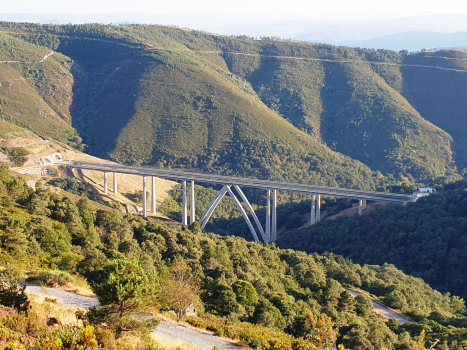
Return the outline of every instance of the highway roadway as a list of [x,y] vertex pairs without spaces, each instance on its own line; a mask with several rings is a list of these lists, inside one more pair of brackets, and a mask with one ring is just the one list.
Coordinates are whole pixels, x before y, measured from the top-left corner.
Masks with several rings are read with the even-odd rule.
[[392,193],[360,190],[322,186],[254,179],[238,177],[217,175],[199,172],[199,173],[151,167],[139,166],[132,166],[96,163],[68,160],[69,161],[56,162],[73,168],[98,171],[109,173],[119,173],[149,177],[153,176],[178,181],[194,181],[204,183],[210,183],[224,185],[236,185],[259,189],[270,190],[274,190],[331,196],[364,200],[405,203],[410,202],[415,202],[419,197],[415,195],[397,194]]

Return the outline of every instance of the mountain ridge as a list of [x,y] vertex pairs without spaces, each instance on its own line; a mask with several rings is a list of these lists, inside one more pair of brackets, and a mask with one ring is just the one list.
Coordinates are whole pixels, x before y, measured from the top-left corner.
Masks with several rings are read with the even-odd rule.
[[[464,54],[446,52],[402,55],[389,51],[360,50],[322,45],[270,40],[257,41],[242,37],[233,38],[161,26],[53,26],[23,25],[2,23],[3,30],[18,33],[10,35],[60,51],[72,59],[73,88],[72,123],[82,135],[91,152],[101,156],[107,154],[122,162],[184,167],[210,167],[215,171],[251,176],[287,178],[294,182],[303,177],[301,168],[318,171],[302,179],[335,185],[337,177],[344,178],[348,186],[374,188],[381,184],[352,181],[344,172],[363,170],[368,181],[379,171],[389,178],[405,177],[412,181],[430,181],[452,175],[467,162],[460,130],[449,130],[455,137],[438,128],[444,117],[430,115],[430,109],[416,110],[420,96],[409,93],[407,83],[422,69],[428,70],[435,79],[431,85],[448,76],[461,89],[465,69]],[[259,146],[268,158],[254,160],[246,155]],[[295,173],[287,176],[280,164],[289,163]],[[449,114],[462,121],[463,115],[461,109]],[[364,164],[350,162],[334,150]],[[429,99],[438,104],[441,97],[435,96]],[[323,169],[333,163],[334,169],[330,172]],[[346,162],[355,170],[343,169]],[[327,175],[319,181],[318,173]],[[304,166],[298,164],[309,157]],[[246,147],[247,153],[243,154],[241,148]]]

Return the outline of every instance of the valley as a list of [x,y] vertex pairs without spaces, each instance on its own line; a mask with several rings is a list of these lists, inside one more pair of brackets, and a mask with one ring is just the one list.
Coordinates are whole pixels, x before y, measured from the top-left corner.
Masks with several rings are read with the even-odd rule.
[[[337,349],[392,350],[427,349],[438,340],[437,350],[467,348],[466,275],[466,221],[467,127],[466,120],[467,53],[459,50],[426,51],[415,53],[363,49],[243,36],[223,36],[192,30],[156,25],[46,25],[0,22],[0,163],[0,256],[0,305],[0,349],[45,349],[45,338],[59,350],[66,348],[124,350],[129,349],[176,350],[149,335],[163,319],[176,320],[232,341],[244,348],[271,350]],[[310,193],[277,192],[277,242],[255,242],[233,199],[224,197],[204,229],[197,223],[224,183],[198,182],[195,186],[196,222],[182,226],[182,187],[176,182],[157,178],[157,214],[144,218],[142,176],[118,174],[118,194],[112,190],[113,180],[109,175],[106,192],[102,171],[69,168],[55,163],[55,159],[160,168],[273,181],[408,195],[417,187],[434,187],[438,192],[405,206],[385,204],[374,199],[359,216],[356,198],[321,197],[322,222],[310,222]],[[28,300],[20,287],[24,281],[51,287],[92,290],[103,307],[65,319],[47,314],[52,302]],[[249,189],[245,191],[261,223],[266,222],[265,190]],[[409,323],[383,314],[379,308],[407,316]],[[162,322],[159,336],[168,331]]]

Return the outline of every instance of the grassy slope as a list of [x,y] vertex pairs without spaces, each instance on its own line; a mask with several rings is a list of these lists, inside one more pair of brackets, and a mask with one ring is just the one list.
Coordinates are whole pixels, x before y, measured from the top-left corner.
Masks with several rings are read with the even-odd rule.
[[71,89],[73,82],[73,78],[65,65],[70,59],[56,52],[43,62],[39,62],[51,51],[43,47],[36,46],[0,33],[0,44],[1,48],[0,61],[16,61],[14,62],[0,62],[0,116],[4,121],[11,122],[21,127],[29,129],[41,136],[72,143],[76,141],[77,133],[71,125],[71,117],[68,108],[72,101],[72,94]]

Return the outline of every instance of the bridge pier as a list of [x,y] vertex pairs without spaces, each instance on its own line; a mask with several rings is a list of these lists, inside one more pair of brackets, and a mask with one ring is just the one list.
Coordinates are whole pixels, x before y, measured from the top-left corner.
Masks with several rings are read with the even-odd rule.
[[271,191],[269,190],[267,190],[267,197],[266,216],[266,225],[265,223],[266,229],[266,236],[267,242],[271,242]]
[[182,225],[187,226],[187,190],[186,181],[183,181],[183,190],[182,209]]
[[107,172],[104,172],[104,193],[107,194],[108,194],[108,176]]
[[276,213],[277,205],[277,190],[273,190],[272,200],[272,214],[271,233],[271,241],[274,242],[276,241],[277,237],[277,211]]
[[156,205],[156,177],[152,177],[151,197],[151,212],[154,214],[156,214],[157,210]]
[[358,215],[362,215],[363,207],[363,200],[359,200],[358,209]]
[[317,195],[316,208],[316,222],[320,222],[320,218],[321,204],[321,195],[319,194]]
[[115,171],[113,174],[113,188],[114,194],[117,194],[118,193],[117,180],[117,174]]
[[146,176],[143,176],[143,217],[146,218],[147,218],[147,180]]
[[310,223],[310,225],[314,225],[312,224],[316,223],[316,195],[313,194],[312,196],[311,205]]
[[196,220],[195,215],[195,188],[194,181],[191,181],[191,196],[190,201],[191,199],[190,208],[190,224],[193,224],[195,221]]

